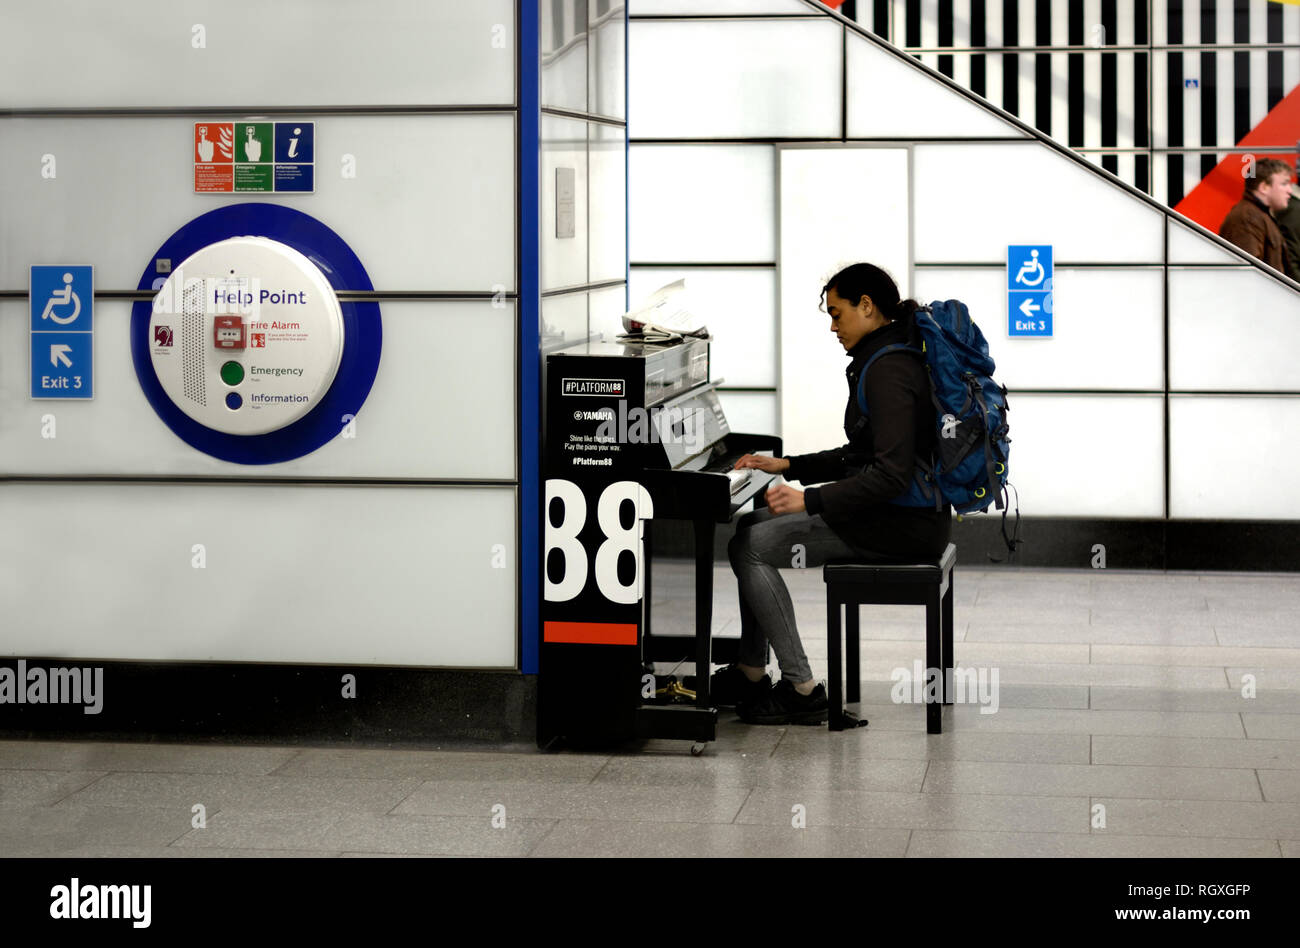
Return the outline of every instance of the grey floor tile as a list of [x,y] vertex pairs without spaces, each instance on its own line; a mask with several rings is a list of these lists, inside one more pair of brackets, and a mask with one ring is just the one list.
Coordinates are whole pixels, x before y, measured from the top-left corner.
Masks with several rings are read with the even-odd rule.
[[413,778],[418,780],[547,781],[579,783],[589,782],[608,760],[608,754],[474,751],[417,751],[350,749],[313,749],[305,751],[277,771],[276,776],[383,778],[394,780]]
[[1092,599],[1090,584],[1086,581],[1080,580],[1075,582],[1038,585],[1004,584],[999,586],[983,585],[979,587],[975,606],[981,610],[993,609],[1016,610],[1027,608],[1038,610],[1084,610],[1090,607]]
[[1096,686],[1091,689],[1091,707],[1095,709],[1112,710],[1206,711],[1219,712],[1267,712],[1300,714],[1300,691],[1262,691],[1249,698],[1243,696],[1239,690],[1225,688],[1220,690],[1179,690]]
[[1097,644],[1092,646],[1092,662],[1096,664],[1244,667],[1259,665],[1270,669],[1287,668],[1300,668],[1300,648],[1249,648],[1210,646],[1166,646]]
[[1092,802],[1106,807],[1106,829],[1092,832],[1103,835],[1108,834],[1146,836],[1229,837],[1277,840],[1300,837],[1300,807],[1290,803],[1175,800],[1174,801],[1095,797]]
[[1099,644],[1200,645],[1218,645],[1213,627],[1203,626],[1170,629],[1154,627],[1137,623],[1129,625],[1091,625],[1085,622],[1068,625],[989,623],[969,623],[965,641],[974,642],[1023,642]]
[[1033,764],[975,761],[931,761],[925,778],[924,791],[946,793],[1026,794],[1036,796],[1060,796],[1083,795],[1175,800],[1180,799],[1259,801],[1263,798],[1253,772],[1244,769],[1183,768],[1148,766]]
[[863,791],[758,788],[753,791],[735,822],[790,826],[795,806],[803,806],[807,826],[867,826],[918,829],[998,829],[1028,832],[1088,832],[1088,797],[1043,797],[1000,795],[923,793],[918,794]]
[[490,814],[480,818],[453,818],[387,814],[302,812],[294,814],[232,809],[217,814],[204,830],[193,830],[174,845],[199,849],[256,849],[343,852],[363,852],[520,856],[525,855],[550,828],[551,823],[509,818],[501,829],[492,828]]
[[[1086,709],[1089,705],[1088,688],[1084,686],[1064,685],[1006,685],[999,681],[999,702],[1001,707],[1046,708],[1067,708]],[[861,700],[869,704],[891,704],[897,688],[902,695],[910,694],[910,686],[904,682],[884,681],[862,681],[860,685]]]
[[834,733],[821,729],[791,728],[773,755],[772,760],[803,761],[867,759],[993,760],[1056,763],[1089,763],[1089,736],[1081,734],[1019,734],[948,730],[943,735],[928,735],[921,731],[877,730],[869,728]]
[[606,783],[583,785],[548,784],[544,785],[502,784],[439,781],[425,783],[392,812],[396,815],[474,816],[488,821],[496,805],[504,806],[507,817],[530,820],[599,818],[613,821],[690,822],[732,822],[750,791],[741,787],[653,786]]
[[1021,606],[983,605],[979,604],[962,610],[961,617],[973,625],[996,625],[1001,623],[1020,625],[1034,624],[1049,625],[1076,625],[1089,623],[1092,610],[1086,602],[1078,605],[1049,607],[1041,605]]
[[104,776],[102,772],[15,770],[0,770],[0,807],[22,807],[47,806],[57,803],[82,788]]
[[553,827],[554,821],[524,819],[509,815],[504,824],[498,828],[493,826],[490,818],[463,818],[406,814],[375,815],[371,814],[354,814],[343,818],[337,829],[344,851],[370,851],[405,854],[516,857],[524,856],[531,852]]
[[1254,739],[1293,741],[1300,740],[1300,714],[1243,713],[1241,717],[1248,737]]
[[1300,838],[1293,840],[1280,840],[1279,843],[1283,856],[1287,858],[1300,858]]
[[194,847],[170,846],[152,847],[102,844],[76,848],[60,853],[61,857],[72,858],[133,859],[182,858],[338,858],[341,854],[337,852],[317,851],[300,851],[265,849],[222,849],[214,847]]
[[1300,770],[1300,741],[1130,736],[1099,736],[1092,737],[1092,762],[1098,764],[1141,765]]
[[[1175,667],[1150,665],[1045,664],[1015,664],[1005,663],[998,665],[1000,684],[1035,684],[1094,686],[1099,685],[1177,689],[1224,689],[1228,682],[1224,669],[1218,668],[1187,666]],[[872,668],[870,677],[888,678],[888,670],[881,674],[880,669]],[[963,664],[959,654],[957,664]]]
[[904,854],[909,833],[904,829],[868,829],[845,827],[782,828],[756,825],[608,823],[566,820],[559,822],[530,855],[537,857],[600,857],[609,858],[806,857],[898,857]]
[[149,848],[166,846],[190,830],[191,813],[188,809],[164,808],[90,807],[62,804],[56,806],[23,808],[0,808],[0,852],[8,856],[59,856],[84,847],[104,844],[145,846]]
[[1120,836],[1109,833],[1083,836],[1078,834],[1012,833],[918,830],[913,832],[907,855],[911,858],[969,857],[976,858],[1269,858],[1279,856],[1275,841],[1200,837],[1182,838],[1159,836]]
[[757,758],[640,759],[631,757],[614,759],[601,773],[595,782],[645,786],[752,787],[798,787],[860,789],[919,792],[926,769],[925,760],[852,758],[800,760]]
[[346,814],[338,810],[264,811],[233,808],[209,814],[204,828],[192,828],[173,843],[175,847],[203,849],[209,848],[261,850],[342,852],[335,828]]
[[1092,596],[1099,601],[1112,601],[1118,605],[1142,601],[1146,602],[1159,601],[1180,609],[1189,610],[1207,608],[1208,592],[1197,578],[1170,580],[1157,577],[1135,580],[1129,578],[1111,575],[1099,570],[1092,576],[1091,589]]
[[1261,769],[1256,772],[1263,790],[1264,801],[1273,802],[1300,803],[1300,770],[1271,770]]
[[[946,710],[945,729],[1048,734],[1068,733],[1101,735],[1114,734],[1182,737],[1197,736],[1225,738],[1244,737],[1239,716],[1233,713],[1044,709],[999,707],[995,713],[983,714],[978,706],[955,704]],[[882,730],[924,728],[924,709],[918,705],[874,705],[861,708],[874,728]]]
[[1131,604],[1118,605],[1108,601],[1105,605],[1094,607],[1090,612],[1090,620],[1092,625],[1111,625],[1130,626],[1138,622],[1148,624],[1155,628],[1167,629],[1192,628],[1212,628],[1215,621],[1215,615],[1206,608],[1175,610],[1160,601],[1143,603],[1135,601]]
[[1281,669],[1273,669],[1256,666],[1252,667],[1231,666],[1225,669],[1225,676],[1232,687],[1241,687],[1248,675],[1255,688],[1261,690],[1279,690],[1300,691],[1300,669],[1287,668]]
[[1218,644],[1231,647],[1300,648],[1300,632],[1293,623],[1282,624],[1278,623],[1243,622],[1233,618],[1215,620],[1214,629]]
[[193,745],[165,743],[124,743],[25,741],[0,741],[0,769],[70,770],[81,771],[159,771],[196,773],[267,774],[300,753],[297,748],[248,746]]
[[296,811],[308,809],[387,812],[422,784],[418,777],[398,780],[326,777],[216,775],[204,774],[115,773],[70,796],[67,802],[89,806],[162,806],[188,809],[201,803],[209,812],[231,808]]

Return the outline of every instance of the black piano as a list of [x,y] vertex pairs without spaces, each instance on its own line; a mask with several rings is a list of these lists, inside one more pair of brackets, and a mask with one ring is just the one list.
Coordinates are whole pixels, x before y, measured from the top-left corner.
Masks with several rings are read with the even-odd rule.
[[[759,505],[774,476],[754,469],[734,471],[734,462],[746,453],[782,453],[780,437],[731,432],[709,373],[709,339],[689,337],[671,344],[630,341],[584,343],[552,353],[545,359],[544,457],[546,490],[543,618],[538,717],[538,744],[545,747],[562,738],[579,745],[652,737],[692,740],[698,746],[715,738],[717,714],[708,694],[711,649],[714,535],[717,523],[726,523],[752,499]],[[688,521],[692,526],[695,567],[694,639],[651,634],[651,560],[648,542],[654,520]],[[665,700],[651,662],[681,660],[683,645],[694,652],[696,695],[689,703]]]

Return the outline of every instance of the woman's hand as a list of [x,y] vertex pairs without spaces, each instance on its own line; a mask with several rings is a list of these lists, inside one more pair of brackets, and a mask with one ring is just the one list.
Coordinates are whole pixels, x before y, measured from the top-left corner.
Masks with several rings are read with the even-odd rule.
[[772,486],[765,492],[765,499],[770,510],[776,515],[805,512],[804,492],[787,485]]
[[790,465],[789,458],[775,458],[753,454],[745,454],[735,463],[735,469],[755,468],[768,473],[781,473],[787,470]]

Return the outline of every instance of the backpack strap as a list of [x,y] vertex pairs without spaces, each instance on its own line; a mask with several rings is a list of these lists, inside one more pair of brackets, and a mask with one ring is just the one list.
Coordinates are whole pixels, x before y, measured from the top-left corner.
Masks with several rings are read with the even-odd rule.
[[[911,352],[919,356],[924,360],[924,352],[911,345],[899,343],[883,347],[871,356],[865,364],[858,379],[857,400],[861,414],[865,417],[869,415],[865,392],[865,382],[869,369],[876,360],[886,354],[896,351],[906,351]],[[934,400],[933,385],[930,384],[932,400]]]
[[[998,483],[996,475],[993,469],[993,452],[987,423],[982,425],[985,451],[985,466],[990,490],[994,489],[994,485]],[[987,420],[988,412],[982,391],[972,387],[972,393],[983,414],[983,420]],[[1005,515],[1006,503],[1003,498],[1004,490],[997,490],[994,495],[995,509],[1003,510]]]

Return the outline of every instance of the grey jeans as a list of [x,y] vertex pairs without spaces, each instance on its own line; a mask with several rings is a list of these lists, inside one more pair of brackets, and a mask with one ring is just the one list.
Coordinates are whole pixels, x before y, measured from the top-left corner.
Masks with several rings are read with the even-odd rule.
[[773,515],[769,509],[762,508],[744,516],[738,523],[736,533],[729,545],[729,560],[738,581],[741,618],[741,640],[738,656],[739,663],[759,668],[766,667],[769,643],[776,654],[783,678],[797,683],[813,678],[797,629],[793,605],[778,568],[819,567],[828,560],[858,558],[861,554],[838,536],[820,515],[798,514]]

